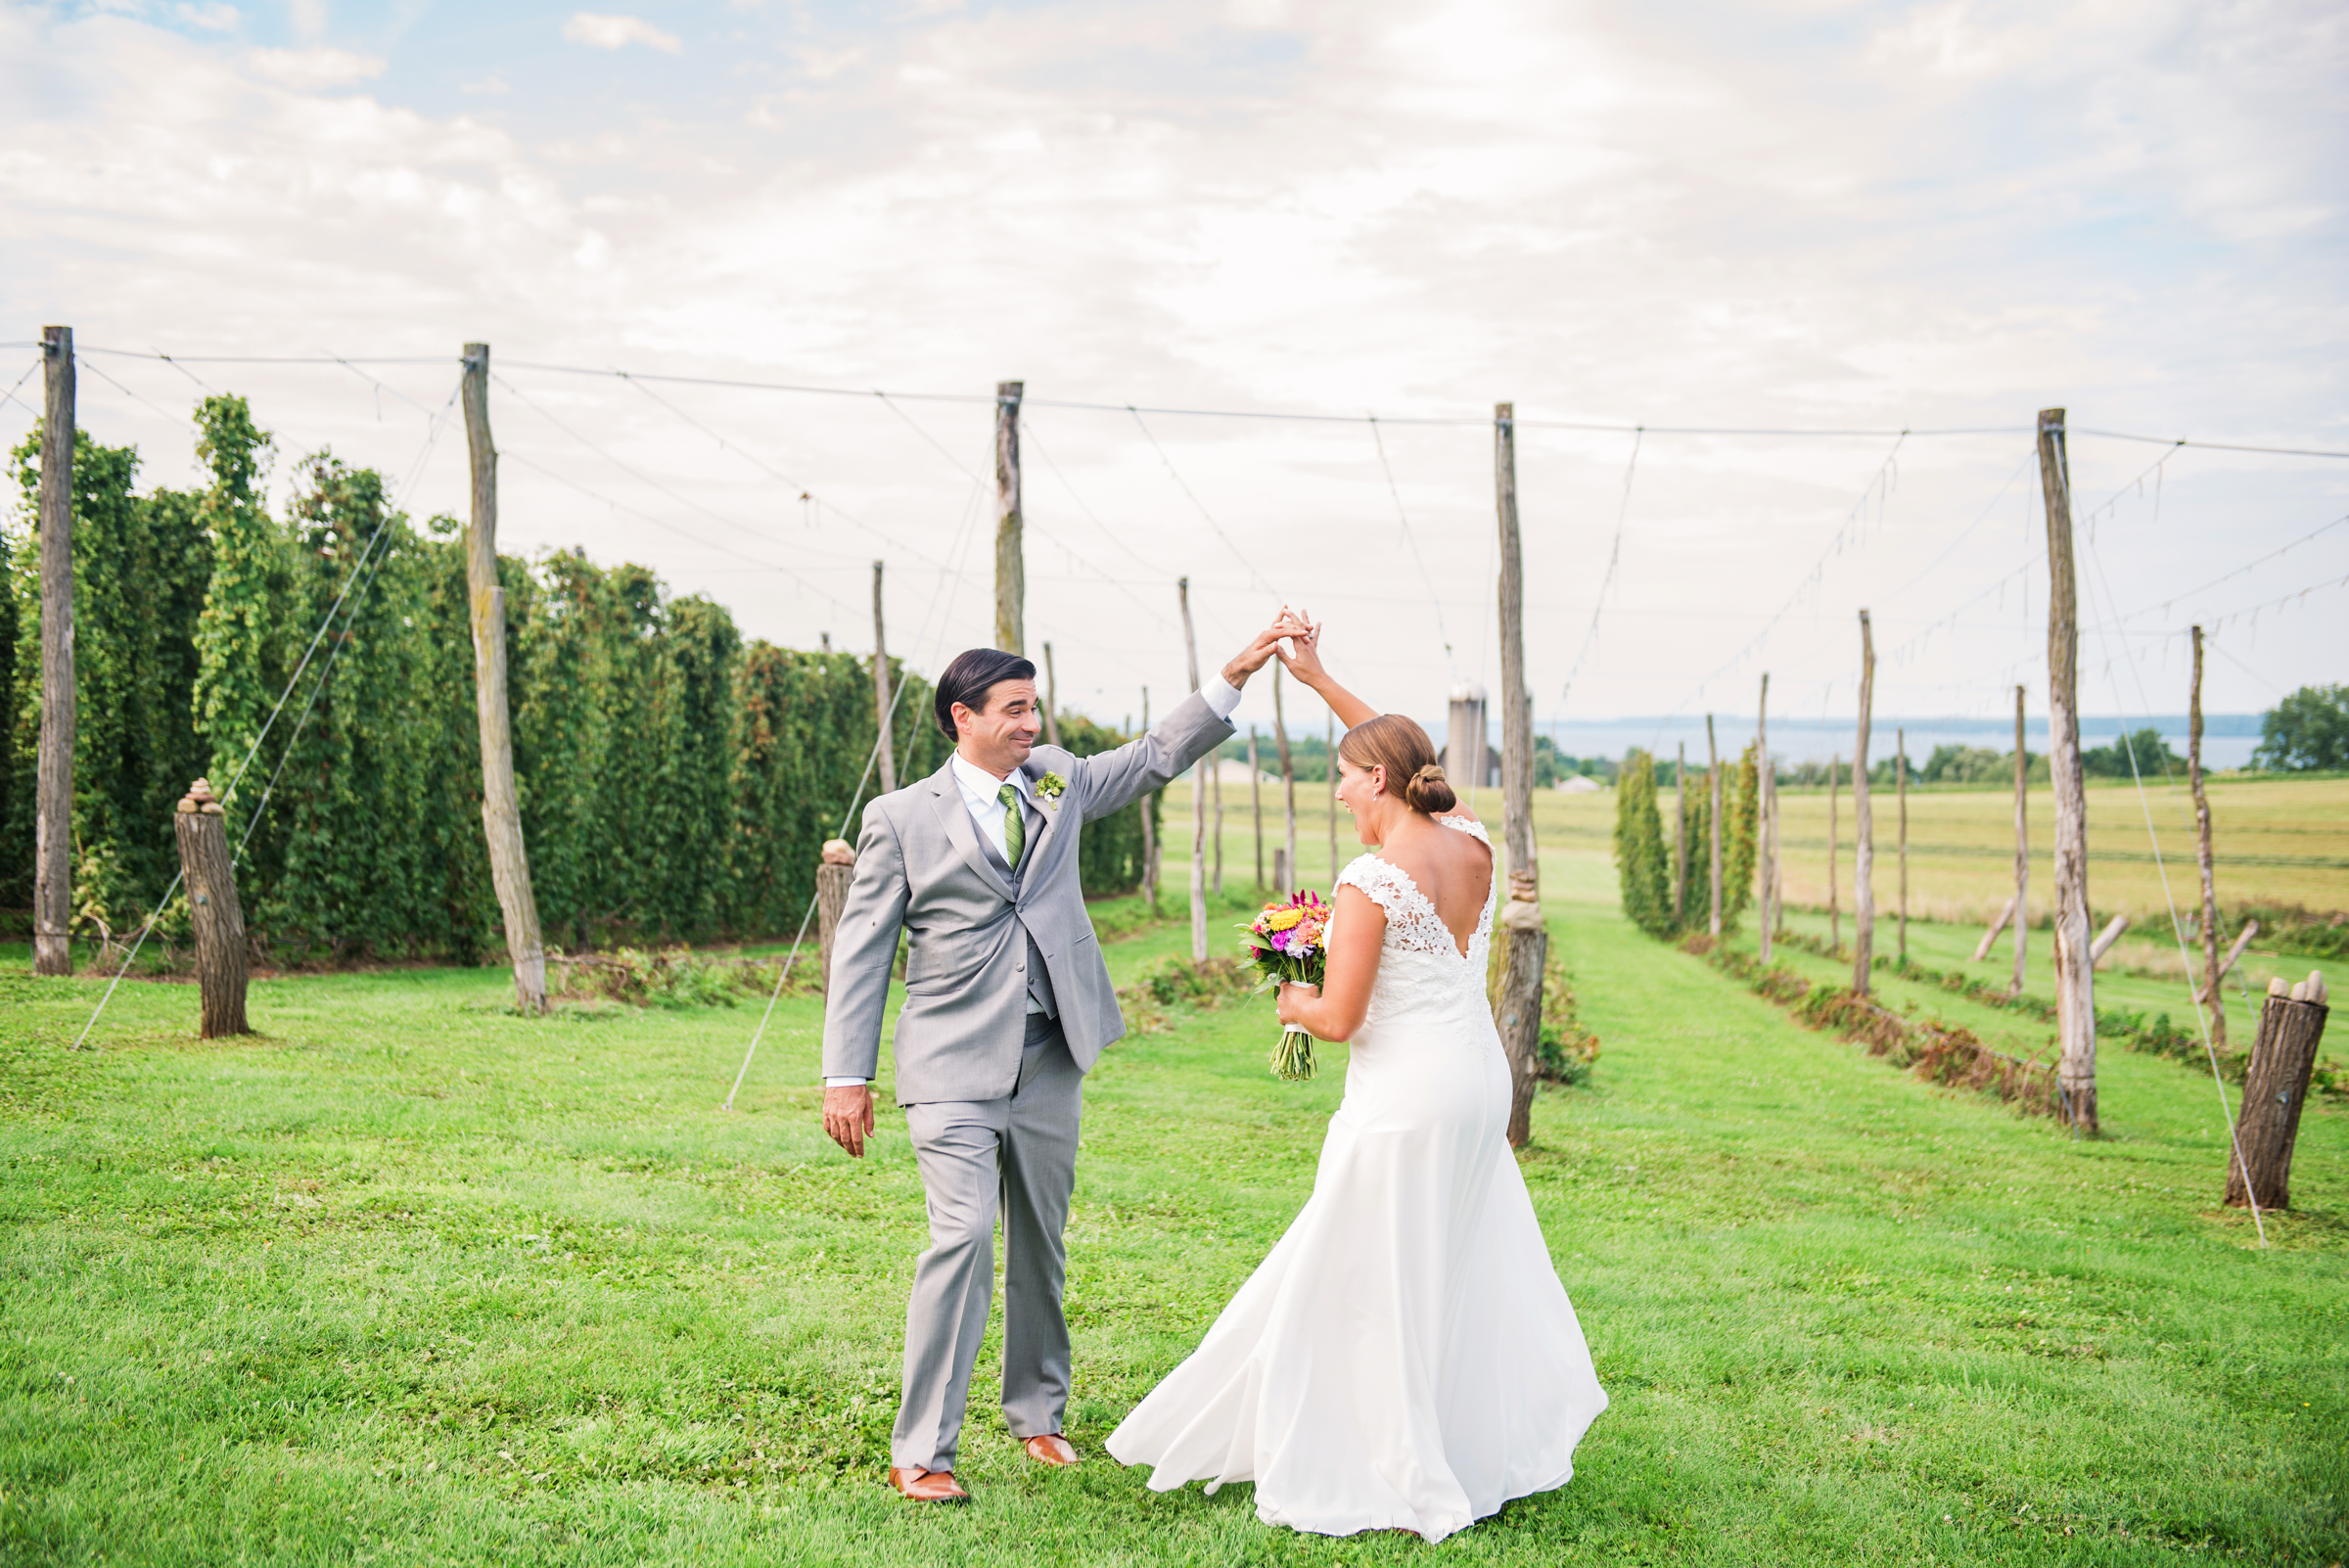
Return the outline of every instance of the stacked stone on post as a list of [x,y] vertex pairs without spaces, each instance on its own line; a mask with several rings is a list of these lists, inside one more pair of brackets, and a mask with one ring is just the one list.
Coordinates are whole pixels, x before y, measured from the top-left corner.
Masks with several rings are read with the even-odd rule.
[[226,842],[224,809],[206,779],[199,777],[176,807],[175,835],[191,914],[201,996],[201,1037],[207,1038],[252,1033],[247,1019],[248,958],[246,933],[234,879],[233,859]]

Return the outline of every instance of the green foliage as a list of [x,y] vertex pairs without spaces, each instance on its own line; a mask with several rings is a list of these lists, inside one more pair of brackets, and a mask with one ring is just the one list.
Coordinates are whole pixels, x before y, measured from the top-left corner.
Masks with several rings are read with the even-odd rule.
[[2101,748],[2083,748],[2081,756],[2083,774],[2094,777],[2161,779],[2169,774],[2184,775],[2185,759],[2172,752],[2157,730],[2145,726]]
[[[1759,766],[1757,748],[1750,743],[1739,761],[1728,765],[1724,775],[1723,837],[1724,925],[1727,929],[1752,902],[1758,862]],[[1678,927],[1654,934],[1709,930],[1711,894],[1710,865],[1711,789],[1705,777],[1692,770],[1689,779],[1688,843],[1688,880],[1683,901],[1683,919]],[[1667,841],[1667,859],[1677,871],[1677,861]]]
[[[254,425],[244,397],[207,395],[198,408],[198,454],[210,471],[210,483],[198,498],[196,522],[210,545],[210,569],[197,627],[196,729],[209,747],[208,775],[216,794],[240,788],[237,771],[254,744],[290,669],[282,654],[294,608],[289,601],[290,554],[286,535],[267,516],[260,486],[272,438]],[[230,833],[236,836],[254,797],[241,794],[229,802]]]
[[1623,912],[1642,930],[1663,938],[1675,930],[1672,899],[1673,868],[1657,804],[1654,761],[1648,753],[1635,748],[1627,754],[1617,784],[1617,819],[1614,831],[1614,858],[1618,869]]
[[2349,687],[2337,684],[2303,686],[2262,716],[2260,743],[2251,760],[2255,767],[2281,770],[2349,769]]

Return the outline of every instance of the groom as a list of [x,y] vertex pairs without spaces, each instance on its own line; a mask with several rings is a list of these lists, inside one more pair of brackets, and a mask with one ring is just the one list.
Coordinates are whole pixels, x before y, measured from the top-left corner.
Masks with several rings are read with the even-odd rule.
[[990,1308],[996,1213],[1004,1225],[1006,1293],[1001,1404],[1010,1429],[1036,1461],[1061,1467],[1078,1461],[1061,1429],[1070,1386],[1070,1344],[1063,1312],[1064,1227],[1073,1186],[1084,1075],[1125,1026],[1079,887],[1079,843],[1082,827],[1163,786],[1229,736],[1240,686],[1270,658],[1280,633],[1268,629],[1141,739],[1091,758],[1036,745],[1043,720],[1032,663],[992,648],[963,652],[939,676],[936,718],[956,749],[939,772],[866,807],[852,888],[838,923],[824,1034],[825,1131],[855,1157],[876,1125],[871,1083],[900,929],[909,937],[904,998],[895,1033],[896,1099],[904,1109],[926,1195],[931,1244],[918,1260],[907,1318],[900,1408],[893,1431],[890,1484],[914,1500],[968,1500],[952,1472],[972,1370]]

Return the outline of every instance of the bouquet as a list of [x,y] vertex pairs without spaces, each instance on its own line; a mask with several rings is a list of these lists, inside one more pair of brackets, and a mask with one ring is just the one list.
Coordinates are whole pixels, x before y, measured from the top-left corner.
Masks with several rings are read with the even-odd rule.
[[[1288,981],[1319,986],[1324,978],[1326,959],[1326,932],[1332,909],[1312,892],[1300,892],[1285,901],[1268,904],[1243,929],[1248,935],[1242,940],[1252,963],[1264,977],[1257,990],[1270,990]],[[1312,1037],[1294,1026],[1285,1028],[1270,1059],[1271,1072],[1280,1079],[1291,1082],[1312,1080],[1314,1074]]]

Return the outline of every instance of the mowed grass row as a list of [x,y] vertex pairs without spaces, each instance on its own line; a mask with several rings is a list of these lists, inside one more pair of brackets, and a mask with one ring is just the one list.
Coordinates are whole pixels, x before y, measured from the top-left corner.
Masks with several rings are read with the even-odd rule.
[[[1158,1496],[1098,1453],[1107,1430],[1192,1344],[1304,1200],[1346,1053],[1302,1086],[1266,1076],[1272,1022],[1263,1000],[1196,1014],[1113,1049],[1092,1082],[1070,1248],[1080,1470],[1046,1474],[1020,1456],[993,1409],[990,1341],[961,1465],[979,1500],[950,1513],[909,1508],[881,1485],[908,1276],[922,1238],[919,1188],[898,1117],[862,1164],[833,1152],[816,1128],[817,1004],[785,1000],[734,1116],[718,1113],[757,1009],[515,1017],[494,970],[303,977],[254,987],[254,1040],[196,1043],[186,988],[126,985],[90,1054],[68,1054],[97,984],[33,982],[19,971],[0,988],[0,1560],[33,1562],[734,1563],[815,1562],[1322,1563],[1432,1560],[1431,1549],[1395,1537],[1329,1543],[1258,1525],[1248,1486]],[[1523,1169],[1614,1403],[1580,1451],[1576,1482],[1432,1548],[1458,1562],[2150,1562],[2194,1556],[2329,1563],[2349,1554],[2348,1140],[2339,1111],[2311,1110],[2275,1248],[2254,1250],[2246,1219],[2217,1205],[2223,1136],[2207,1081],[2164,1060],[2106,1057],[2106,1139],[2087,1144],[1983,1099],[1939,1092],[1819,1034],[1619,920],[1603,857],[1555,852],[1544,863],[1553,930],[1604,1049],[1593,1089],[1543,1093]],[[1109,946],[1121,980],[1189,945],[1179,923]]]

